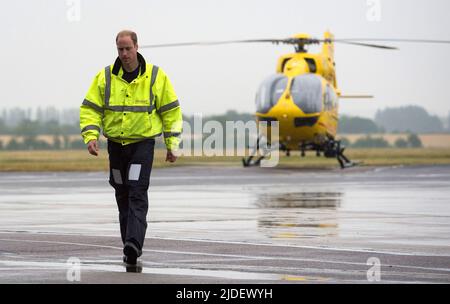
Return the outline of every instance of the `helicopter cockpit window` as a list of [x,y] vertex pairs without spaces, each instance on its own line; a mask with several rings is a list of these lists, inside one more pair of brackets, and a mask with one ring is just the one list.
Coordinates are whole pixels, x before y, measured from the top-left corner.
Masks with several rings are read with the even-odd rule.
[[320,77],[314,74],[305,74],[296,77],[293,79],[291,89],[291,94],[294,102],[304,113],[309,114],[314,113],[321,112],[322,108],[322,82]]
[[325,108],[326,110],[330,110],[336,107],[338,101],[337,96],[333,89],[329,86],[331,85],[327,85],[324,97],[324,102]]
[[256,108],[257,112],[263,113],[267,113],[277,102],[286,89],[288,81],[287,77],[279,74],[275,74],[264,80],[259,89],[256,95]]

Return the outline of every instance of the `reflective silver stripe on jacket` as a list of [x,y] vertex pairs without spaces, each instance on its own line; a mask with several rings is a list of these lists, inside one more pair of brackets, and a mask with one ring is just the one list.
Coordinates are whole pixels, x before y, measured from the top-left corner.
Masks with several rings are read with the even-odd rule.
[[100,127],[99,127],[95,125],[89,125],[85,127],[81,130],[81,134],[82,133],[89,130],[98,130],[96,131],[100,132]]
[[163,133],[159,133],[149,137],[138,137],[134,138],[126,137],[114,137],[110,136],[105,132],[103,132],[103,135],[107,138],[112,140],[116,140],[120,141],[125,140],[139,140],[152,139],[160,136]]
[[181,132],[164,132],[163,135],[164,133],[164,138],[173,137],[179,137],[181,136]]
[[151,79],[150,88],[150,105],[153,105],[153,101],[154,97],[152,89],[154,84],[155,83],[159,68],[158,66],[154,65],[152,69]]
[[110,66],[106,66],[108,67],[105,67],[105,86],[104,99],[104,103],[106,107],[107,105],[108,107],[110,98],[111,92],[111,73]]
[[179,102],[177,99],[176,101],[169,103],[161,107],[156,111],[160,114],[164,112],[168,111],[179,106]]
[[130,112],[146,112],[150,113],[154,110],[154,106],[106,106],[105,109],[108,110],[115,112],[125,112],[123,111]]
[[104,110],[103,108],[92,102],[86,99],[84,99],[82,103],[83,105],[93,108],[94,110],[103,114]]

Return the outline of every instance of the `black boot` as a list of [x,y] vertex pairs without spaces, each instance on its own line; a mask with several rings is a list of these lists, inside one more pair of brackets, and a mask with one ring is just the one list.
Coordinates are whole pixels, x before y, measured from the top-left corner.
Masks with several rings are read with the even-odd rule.
[[139,251],[140,253],[140,251],[134,243],[130,242],[126,242],[123,250],[124,256],[122,261],[130,265],[136,265],[138,256],[140,256]]

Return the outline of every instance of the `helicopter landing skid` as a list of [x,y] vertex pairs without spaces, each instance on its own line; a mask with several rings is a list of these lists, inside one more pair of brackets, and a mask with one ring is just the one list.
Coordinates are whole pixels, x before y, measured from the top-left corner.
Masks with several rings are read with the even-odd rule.
[[264,156],[260,156],[255,159],[254,158],[253,154],[252,156],[247,157],[242,159],[243,165],[245,167],[257,166],[260,165],[261,160],[265,158]]
[[[251,153],[247,158],[243,157],[242,162],[244,167],[259,166],[261,162],[274,148],[261,148],[260,145],[260,141],[263,137],[258,137],[256,144],[253,148],[252,152]],[[262,155],[257,156],[258,151],[262,151]]]
[[343,153],[345,149],[345,147],[341,147],[341,145],[340,141],[338,141],[330,140],[325,147],[324,152],[325,157],[332,158],[336,157],[340,165],[341,169],[352,167],[358,165],[359,163],[349,160]]
[[342,150],[336,157],[340,165],[341,169],[352,167],[356,166],[358,163],[350,161],[342,152],[343,152],[344,148],[342,148]]

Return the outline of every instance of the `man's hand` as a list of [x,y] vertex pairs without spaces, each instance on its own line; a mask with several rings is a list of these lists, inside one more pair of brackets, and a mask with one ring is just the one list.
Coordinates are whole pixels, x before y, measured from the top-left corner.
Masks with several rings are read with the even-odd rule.
[[172,163],[176,161],[177,157],[178,156],[176,156],[171,152],[173,151],[167,150],[166,158],[166,162],[168,161]]
[[99,149],[97,139],[96,141],[95,139],[90,141],[89,142],[87,146],[88,151],[91,155],[98,156],[98,153]]

